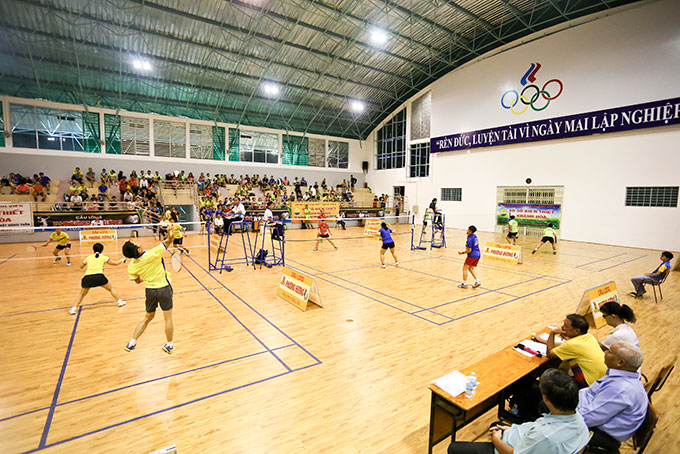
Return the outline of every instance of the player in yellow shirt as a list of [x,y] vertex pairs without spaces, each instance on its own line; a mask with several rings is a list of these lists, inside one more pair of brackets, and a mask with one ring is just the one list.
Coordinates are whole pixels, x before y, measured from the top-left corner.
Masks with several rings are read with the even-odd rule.
[[112,260],[108,257],[102,254],[104,247],[101,243],[94,243],[93,248],[94,254],[91,255],[84,259],[80,267],[82,269],[87,266],[86,274],[81,281],[81,290],[75,302],[74,306],[70,309],[69,314],[75,315],[80,304],[91,288],[102,287],[110,292],[112,296],[116,299],[119,307],[125,306],[126,302],[121,298],[119,293],[113,288],[104,274],[103,271],[104,264],[108,264],[116,266],[125,262],[125,259],[117,260]]
[[190,254],[190,251],[186,248],[182,246],[184,234],[185,229],[178,223],[178,219],[176,213],[171,213],[172,224],[170,224],[169,229],[173,230],[174,232],[173,249],[178,249],[183,253]]
[[57,245],[53,251],[55,258],[53,263],[57,263],[62,259],[58,255],[62,249],[67,259],[67,266],[71,266],[70,253],[71,244],[70,239],[67,233],[61,230],[60,228],[56,228],[54,232],[50,236],[48,240],[44,243],[43,247],[54,241],[57,242]]
[[165,323],[165,331],[167,342],[161,349],[170,355],[174,351],[172,314],[173,302],[173,290],[164,263],[163,256],[174,239],[174,232],[171,228],[161,244],[151,249],[145,251],[139,243],[128,241],[123,245],[123,255],[131,260],[128,266],[128,273],[131,279],[138,284],[144,282],[146,287],[146,311],[145,318],[137,325],[131,339],[125,347],[126,351],[130,352],[135,349],[137,340],[142,334],[155,315],[156,310],[159,304],[163,312]]

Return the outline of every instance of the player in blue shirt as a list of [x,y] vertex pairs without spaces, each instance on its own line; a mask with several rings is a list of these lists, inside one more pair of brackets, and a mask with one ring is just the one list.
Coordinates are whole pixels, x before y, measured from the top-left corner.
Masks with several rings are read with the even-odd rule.
[[477,265],[481,256],[481,254],[478,243],[478,239],[475,233],[477,229],[474,225],[468,226],[466,248],[464,251],[458,251],[459,255],[467,254],[467,255],[463,268],[463,282],[457,287],[462,288],[467,288],[468,286],[467,282],[468,270],[475,280],[475,282],[472,288],[477,288],[481,286],[481,281],[475,276],[474,269]]
[[395,245],[394,241],[391,236],[391,233],[394,231],[384,222],[382,222],[379,231],[382,240],[382,244],[380,254],[381,267],[386,268],[384,254],[385,256],[385,251],[389,248],[395,262],[395,266],[399,264],[398,260],[395,254]]

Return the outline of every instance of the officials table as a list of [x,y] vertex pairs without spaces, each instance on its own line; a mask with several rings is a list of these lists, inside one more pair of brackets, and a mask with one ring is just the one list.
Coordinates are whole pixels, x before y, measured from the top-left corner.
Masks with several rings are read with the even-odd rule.
[[494,407],[498,405],[498,416],[507,419],[512,419],[511,414],[505,411],[504,405],[507,389],[522,378],[529,376],[539,376],[545,369],[559,365],[559,359],[552,360],[545,357],[529,357],[514,350],[512,345],[487,357],[459,371],[467,376],[475,371],[478,382],[476,393],[472,398],[467,398],[464,393],[454,397],[433,383],[428,387],[431,391],[431,405],[428,447],[428,453],[432,454],[432,447],[451,435],[451,441],[455,441],[456,431],[474,420]]

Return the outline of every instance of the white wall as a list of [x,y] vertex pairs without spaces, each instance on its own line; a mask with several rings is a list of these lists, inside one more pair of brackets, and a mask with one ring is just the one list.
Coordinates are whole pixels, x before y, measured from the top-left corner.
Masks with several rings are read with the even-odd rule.
[[[432,84],[432,137],[676,97],[680,96],[680,9],[677,1],[668,0],[627,7],[607,16],[575,26],[513,48],[450,73]],[[474,149],[469,152],[431,154],[430,178],[407,179],[405,169],[369,172],[367,179],[374,192],[392,192],[393,185],[405,185],[410,202],[424,208],[434,196],[439,198],[441,187],[463,187],[463,201],[440,203],[447,215],[447,226],[461,228],[474,224],[483,231],[494,231],[496,186],[523,185],[527,176],[533,179],[533,185],[561,185],[565,187],[561,233],[564,239],[648,248],[680,250],[680,208],[626,207],[624,202],[626,186],[680,186],[680,126],[669,127],[509,146]],[[509,88],[522,89],[519,80],[531,63],[538,61],[543,66],[536,75],[539,86],[551,78],[560,78],[564,84],[564,92],[544,111],[515,115],[500,106],[500,97]]]

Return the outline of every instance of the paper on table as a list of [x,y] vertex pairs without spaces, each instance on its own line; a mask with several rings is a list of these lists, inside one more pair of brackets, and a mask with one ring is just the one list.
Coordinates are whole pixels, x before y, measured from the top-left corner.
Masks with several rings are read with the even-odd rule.
[[458,371],[454,371],[433,381],[433,383],[439,387],[453,396],[457,396],[465,392],[467,377]]
[[526,348],[539,352],[544,356],[546,356],[547,352],[547,346],[544,344],[530,340],[529,341],[528,339],[521,342]]
[[[549,333],[543,333],[538,336],[537,337],[546,342],[548,342],[547,341],[549,337]],[[559,345],[560,344],[564,342],[564,340],[560,337],[556,336],[555,339],[555,344]]]

